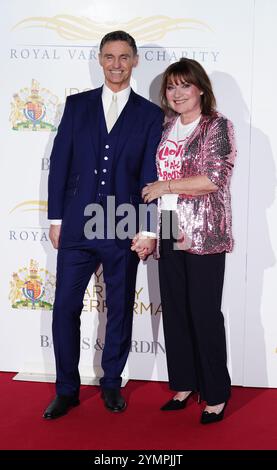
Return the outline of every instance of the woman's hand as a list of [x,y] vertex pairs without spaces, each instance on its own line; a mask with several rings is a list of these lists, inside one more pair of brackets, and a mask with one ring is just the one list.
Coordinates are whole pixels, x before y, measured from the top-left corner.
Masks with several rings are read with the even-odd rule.
[[169,193],[168,188],[168,182],[166,181],[155,181],[157,182],[149,183],[143,188],[142,193],[142,197],[145,203],[149,203],[165,194]]

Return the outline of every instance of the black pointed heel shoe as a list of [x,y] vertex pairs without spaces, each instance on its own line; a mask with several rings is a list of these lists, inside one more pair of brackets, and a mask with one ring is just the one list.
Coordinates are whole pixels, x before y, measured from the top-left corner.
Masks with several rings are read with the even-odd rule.
[[191,392],[184,400],[172,399],[170,400],[161,407],[160,410],[165,411],[175,411],[179,410],[184,409],[187,403],[188,399],[192,396],[194,392]]
[[201,424],[208,424],[221,421],[224,417],[224,412],[227,405],[227,401],[226,401],[223,408],[221,412],[217,414],[213,412],[211,413],[207,411],[203,411],[201,417],[201,421],[200,419]]

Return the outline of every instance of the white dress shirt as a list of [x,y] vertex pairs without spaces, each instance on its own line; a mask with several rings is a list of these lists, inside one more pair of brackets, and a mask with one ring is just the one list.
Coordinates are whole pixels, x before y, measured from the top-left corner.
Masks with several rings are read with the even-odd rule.
[[102,101],[105,118],[106,119],[108,111],[110,107],[112,100],[113,95],[115,94],[117,98],[117,102],[118,118],[128,101],[130,94],[131,90],[130,86],[116,93],[115,93],[105,84],[103,85],[102,96]]

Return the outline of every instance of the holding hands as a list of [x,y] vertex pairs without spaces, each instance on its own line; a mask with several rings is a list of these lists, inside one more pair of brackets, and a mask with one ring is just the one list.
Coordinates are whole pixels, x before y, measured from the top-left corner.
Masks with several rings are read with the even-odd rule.
[[137,233],[132,241],[131,251],[136,251],[136,252],[141,260],[145,261],[148,257],[148,256],[152,254],[155,248],[156,244],[156,239],[152,237],[148,237],[139,233],[138,234]]
[[[132,242],[131,250],[136,251],[140,259],[144,261],[152,254],[155,248],[156,244],[156,239],[152,237],[145,235],[141,233],[137,233],[134,238]],[[150,203],[154,200],[160,197],[164,194],[168,193],[168,181],[156,181],[154,183],[149,183],[143,188],[142,192],[142,196],[144,203]]]

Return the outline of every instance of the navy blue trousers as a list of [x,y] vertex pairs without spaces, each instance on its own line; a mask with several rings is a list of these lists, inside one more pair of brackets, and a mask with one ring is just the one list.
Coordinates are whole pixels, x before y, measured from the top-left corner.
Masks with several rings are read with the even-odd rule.
[[57,373],[56,384],[57,395],[79,395],[80,379],[78,367],[80,355],[80,316],[83,306],[83,300],[86,288],[92,275],[102,262],[104,279],[106,286],[107,319],[104,349],[102,355],[102,367],[104,375],[100,382],[102,388],[118,388],[121,384],[121,374],[125,366],[130,348],[137,267],[139,260],[137,254],[128,249],[119,248],[114,240],[93,240],[58,249],[57,268],[57,278],[56,291],[53,314],[53,339]]

